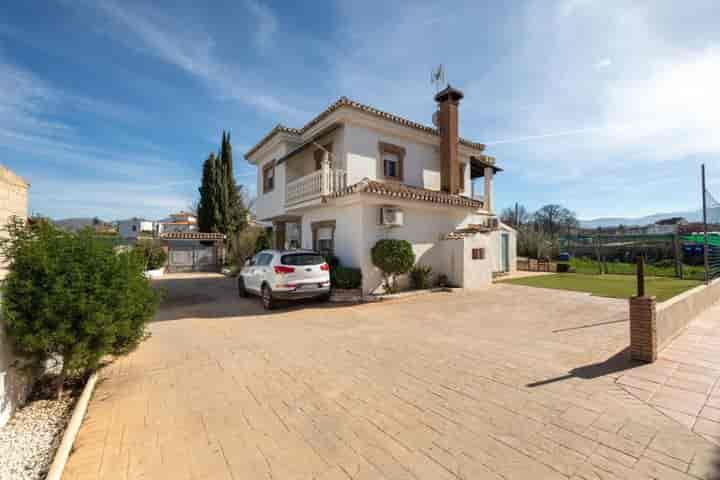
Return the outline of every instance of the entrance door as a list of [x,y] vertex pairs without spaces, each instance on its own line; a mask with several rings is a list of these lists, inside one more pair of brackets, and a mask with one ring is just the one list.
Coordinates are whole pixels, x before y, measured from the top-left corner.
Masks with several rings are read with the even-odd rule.
[[506,233],[501,233],[501,250],[502,272],[509,272],[510,268],[509,267],[509,235]]

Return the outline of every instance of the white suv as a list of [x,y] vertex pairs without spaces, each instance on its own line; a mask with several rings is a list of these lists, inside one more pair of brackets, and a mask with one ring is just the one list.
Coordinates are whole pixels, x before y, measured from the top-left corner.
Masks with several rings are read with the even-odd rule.
[[238,290],[240,296],[245,297],[250,293],[261,296],[264,308],[269,310],[273,308],[276,299],[298,299],[318,297],[329,298],[330,288],[330,269],[323,256],[316,252],[308,250],[293,250],[289,251],[263,250],[248,260],[238,276]]

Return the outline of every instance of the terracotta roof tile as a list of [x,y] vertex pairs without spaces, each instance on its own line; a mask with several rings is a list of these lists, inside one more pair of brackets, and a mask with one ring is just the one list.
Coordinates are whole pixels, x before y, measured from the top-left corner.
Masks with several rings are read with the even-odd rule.
[[[307,123],[300,129],[286,127],[280,124],[277,125],[244,155],[246,159],[252,155],[269,142],[274,135],[281,132],[299,136],[301,135],[335,111],[343,107],[347,107],[373,115],[432,135],[439,136],[439,132],[437,128],[432,127],[415,122],[391,113],[385,112],[376,108],[350,99],[346,97],[340,97],[340,98]],[[482,152],[485,148],[484,144],[461,138],[459,143]]]
[[472,208],[482,208],[484,202],[459,195],[455,195],[440,191],[421,188],[393,182],[382,182],[366,179],[326,196],[323,200],[325,203],[328,199],[342,197],[358,193],[366,193],[384,196],[406,200],[411,200],[424,201],[441,204]]
[[168,232],[160,235],[160,238],[166,240],[224,240],[226,235],[219,233],[194,232]]

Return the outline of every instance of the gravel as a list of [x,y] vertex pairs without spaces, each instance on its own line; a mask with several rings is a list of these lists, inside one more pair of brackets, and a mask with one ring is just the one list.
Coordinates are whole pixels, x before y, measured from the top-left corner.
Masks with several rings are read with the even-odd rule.
[[60,442],[63,432],[71,414],[75,399],[70,394],[61,400],[34,400],[17,412],[9,422],[0,429],[0,480],[38,480],[44,478],[52,462],[55,451]]

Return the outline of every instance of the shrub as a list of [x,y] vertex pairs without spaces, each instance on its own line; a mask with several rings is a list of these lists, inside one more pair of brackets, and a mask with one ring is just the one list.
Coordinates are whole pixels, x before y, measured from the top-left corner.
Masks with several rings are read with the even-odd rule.
[[404,240],[390,239],[380,239],[374,246],[371,251],[372,263],[381,270],[383,275],[385,289],[388,293],[392,293],[396,291],[395,276],[406,273],[411,269],[415,262],[415,256],[410,243]]
[[60,230],[47,221],[36,220],[26,225],[16,221],[8,226],[9,238],[2,243],[2,252],[9,261],[8,274],[2,288],[4,298],[2,308],[7,335],[17,354],[28,358],[36,366],[43,365],[49,360],[61,361],[62,365],[58,380],[57,395],[62,396],[64,382],[68,375],[85,374],[95,369],[106,355],[119,355],[129,352],[144,338],[146,321],[153,316],[159,301],[159,296],[144,277],[144,257],[132,252],[115,253],[111,243],[97,240],[91,232],[69,233]]
[[160,244],[152,241],[144,240],[137,243],[134,248],[135,252],[141,256],[146,270],[153,270],[161,268],[164,266],[167,260],[167,254]]
[[258,236],[256,240],[255,249],[254,253],[257,253],[263,250],[267,250],[272,248],[272,235],[271,231],[266,229],[262,233],[262,234]]
[[410,278],[412,287],[416,289],[426,289],[430,287],[430,277],[433,269],[429,266],[423,265],[415,265],[410,271]]
[[230,252],[228,262],[230,266],[235,266],[242,267],[247,259],[251,258],[258,251],[258,247],[263,247],[259,250],[269,248],[268,240],[265,236],[265,228],[253,226],[248,227],[236,233]]
[[359,268],[355,268],[339,266],[331,270],[331,279],[333,287],[341,289],[356,289],[361,287],[362,283],[362,273]]

